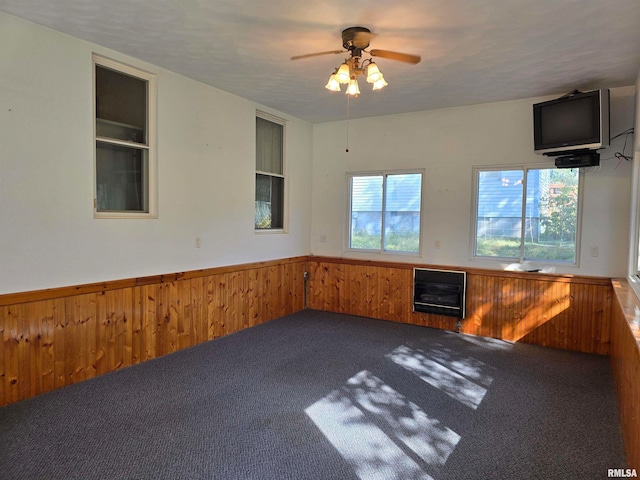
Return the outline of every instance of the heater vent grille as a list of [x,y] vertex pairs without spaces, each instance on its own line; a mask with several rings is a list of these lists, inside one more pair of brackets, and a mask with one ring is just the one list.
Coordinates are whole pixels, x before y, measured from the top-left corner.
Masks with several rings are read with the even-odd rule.
[[457,271],[414,268],[413,311],[443,315],[459,318],[465,318],[466,288],[466,271]]

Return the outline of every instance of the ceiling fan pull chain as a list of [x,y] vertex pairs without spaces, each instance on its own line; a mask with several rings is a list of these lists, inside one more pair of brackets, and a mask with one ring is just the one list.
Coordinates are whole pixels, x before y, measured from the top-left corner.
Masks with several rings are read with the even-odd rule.
[[345,152],[349,153],[349,127],[350,107],[350,95],[346,95],[347,99],[347,110],[346,131],[346,148]]

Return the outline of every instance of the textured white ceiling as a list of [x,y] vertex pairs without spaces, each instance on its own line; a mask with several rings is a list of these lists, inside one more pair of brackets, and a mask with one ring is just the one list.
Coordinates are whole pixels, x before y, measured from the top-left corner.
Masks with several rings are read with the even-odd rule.
[[369,85],[361,81],[361,96],[350,101],[350,118],[356,118],[564,93],[574,90],[632,85],[640,69],[640,0],[395,0],[366,0],[306,2],[289,0],[0,0],[0,10],[155,64],[286,113],[315,123],[346,118],[346,94],[330,92],[323,88],[330,73],[345,59],[347,55],[328,55],[291,62],[290,56],[342,48],[341,31],[350,26],[366,26],[375,34],[369,47],[422,55],[421,63],[412,65],[381,58],[376,60],[390,85],[385,90],[372,92]]

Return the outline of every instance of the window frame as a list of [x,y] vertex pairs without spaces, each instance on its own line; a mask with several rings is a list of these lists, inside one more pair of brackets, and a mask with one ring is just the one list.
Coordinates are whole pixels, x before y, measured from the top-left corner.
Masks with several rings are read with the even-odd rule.
[[[258,170],[256,163],[257,159],[254,159],[254,187],[253,191],[254,199],[254,234],[275,234],[288,233],[288,201],[289,181],[287,173],[287,135],[288,131],[287,124],[287,120],[260,110],[256,110],[254,120],[259,118],[282,126],[282,174]],[[282,217],[283,226],[276,228],[256,228],[255,223],[255,214],[256,210],[255,205],[256,187],[257,189],[256,178],[257,175],[263,175],[271,177],[282,178],[283,182]],[[257,138],[254,130],[254,140],[256,143],[256,151],[257,149]]]
[[[640,160],[640,140],[636,140],[634,146],[632,171],[631,176],[632,178],[630,210],[629,246],[628,261],[628,272],[627,276],[629,284],[639,299],[640,297],[640,167],[638,163]],[[636,118],[636,125],[640,123]]]
[[[515,164],[480,166],[473,166],[472,171],[472,196],[469,250],[469,261],[482,261],[500,263],[508,262],[521,264],[527,262],[541,263],[560,266],[573,267],[579,267],[581,254],[582,218],[584,191],[584,175],[582,170],[578,168],[578,192],[576,222],[575,257],[573,262],[545,259],[528,259],[524,257],[524,230],[526,222],[522,221],[526,215],[527,184],[528,172],[532,170],[553,170],[557,169],[547,163],[535,163],[531,164]],[[476,243],[479,186],[479,172],[504,171],[512,171],[521,169],[524,178],[521,214],[521,225],[520,230],[521,234],[520,257],[497,257],[476,255],[477,247]]]
[[[93,123],[93,165],[94,169],[93,182],[93,217],[97,219],[158,219],[157,183],[157,79],[155,74],[94,53],[92,57],[92,101]],[[125,141],[111,140],[107,137],[101,137],[97,135],[96,86],[96,66],[109,69],[121,74],[128,75],[143,80],[147,83],[147,105],[146,120],[147,133],[146,144],[135,144]],[[98,195],[97,177],[98,173],[97,156],[97,146],[98,142],[145,150],[147,154],[147,170],[146,177],[148,185],[146,193],[147,211],[98,211],[97,199]]]
[[[347,194],[346,195],[346,228],[344,238],[344,252],[349,253],[366,254],[395,255],[417,257],[421,257],[424,246],[423,236],[424,230],[425,175],[425,169],[382,170],[345,172]],[[390,175],[401,175],[404,174],[417,174],[421,175],[420,182],[420,206],[419,219],[418,252],[389,250],[384,250],[384,236],[386,204],[386,177]],[[383,180],[381,204],[382,206],[381,214],[382,216],[380,249],[373,249],[351,248],[352,206],[352,178],[365,176],[382,176]]]

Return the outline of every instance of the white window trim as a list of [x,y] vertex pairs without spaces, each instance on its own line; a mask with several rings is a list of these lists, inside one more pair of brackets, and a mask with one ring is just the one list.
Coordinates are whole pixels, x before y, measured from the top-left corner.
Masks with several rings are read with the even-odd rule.
[[[260,110],[256,110],[255,116],[283,126],[283,174],[276,174],[269,172],[265,172],[256,170],[254,161],[254,171],[253,175],[254,181],[254,187],[253,192],[255,200],[255,175],[259,174],[283,178],[284,182],[283,215],[283,228],[260,229],[256,229],[254,223],[254,233],[258,235],[281,234],[287,234],[289,230],[289,188],[287,152],[287,141],[288,135],[287,120],[281,118]],[[254,135],[254,143],[255,141],[255,133]],[[255,206],[254,208],[254,216],[255,214]]]
[[632,180],[629,237],[628,268],[628,282],[635,294],[640,298],[640,270],[637,265],[640,261],[640,170],[637,165],[640,160],[640,150],[634,151],[634,160],[632,168]]
[[628,268],[627,277],[630,286],[640,300],[640,270],[639,266],[640,260],[640,168],[639,164],[640,160],[640,122],[640,98],[637,97],[640,90],[640,74],[638,74],[635,84],[635,89],[636,95],[635,102],[634,141],[633,158],[631,178],[631,199],[630,204],[629,237]]
[[[92,57],[92,107],[93,117],[92,121],[93,127],[93,164],[94,168],[93,181],[93,217],[97,219],[158,219],[157,164],[157,80],[155,74],[108,58],[94,53]],[[97,188],[96,181],[97,173],[96,142],[101,138],[96,136],[96,80],[95,76],[96,64],[147,81],[148,86],[147,127],[148,175],[148,212],[97,212]],[[138,144],[128,146],[140,147]],[[112,141],[109,143],[122,143]],[[128,142],[122,142],[124,146]]]
[[[424,244],[423,238],[424,228],[425,182],[425,169],[416,169],[388,170],[355,171],[353,172],[346,172],[345,176],[346,190],[345,198],[346,202],[345,210],[346,214],[345,233],[343,236],[343,252],[346,254],[368,254],[389,256],[414,257],[421,257],[423,252]],[[381,247],[381,249],[356,249],[350,248],[351,222],[351,178],[357,176],[376,176],[395,175],[398,174],[421,174],[421,182],[420,187],[421,191],[420,210],[419,239],[419,245],[418,252],[386,251]],[[384,190],[382,202],[384,213],[385,203]]]
[[[544,259],[540,260],[526,260],[522,258],[518,259],[511,257],[495,257],[475,256],[476,244],[477,207],[478,195],[478,172],[483,171],[523,170],[526,176],[527,170],[543,169],[549,169],[556,168],[547,163],[534,163],[530,164],[514,164],[479,166],[472,167],[472,191],[470,236],[468,257],[470,261],[479,262],[477,261],[486,262],[500,263],[511,262],[524,262],[535,261],[535,263],[540,263],[552,265],[559,265],[569,267],[579,267],[581,254],[582,218],[584,191],[583,170],[580,168],[578,180],[578,198],[576,226],[576,253],[574,262],[564,262]],[[524,219],[524,211],[526,207],[523,201],[523,212],[522,216]],[[524,194],[526,197],[526,190]]]

